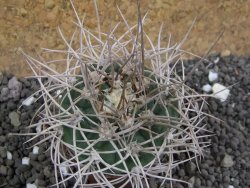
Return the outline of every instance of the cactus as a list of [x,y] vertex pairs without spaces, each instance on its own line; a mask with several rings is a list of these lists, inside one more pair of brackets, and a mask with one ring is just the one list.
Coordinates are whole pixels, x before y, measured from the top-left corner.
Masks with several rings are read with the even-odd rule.
[[[94,83],[88,83],[84,84],[83,80],[79,80],[74,86],[80,91],[70,90],[69,94],[65,93],[60,105],[66,110],[72,112],[76,121],[72,121],[70,127],[63,125],[63,141],[73,146],[73,140],[76,140],[75,145],[83,151],[79,158],[81,160],[87,160],[91,155],[91,151],[93,150],[100,155],[100,160],[110,165],[115,164],[116,171],[133,170],[131,169],[139,164],[145,166],[154,160],[154,148],[157,150],[165,144],[164,139],[170,131],[171,126],[175,125],[173,123],[169,127],[166,122],[172,118],[176,120],[179,116],[176,110],[177,106],[172,100],[175,98],[165,92],[166,88],[155,83],[157,75],[150,71],[145,70],[143,75],[138,73],[132,72],[133,68],[129,71],[123,71],[123,73],[119,73],[122,66],[117,65],[118,69],[112,75],[109,70],[109,67],[105,70],[100,69],[88,70],[89,76],[88,80],[94,80],[90,75],[98,75],[100,79]],[[78,126],[84,130],[76,130],[74,133],[71,126]],[[162,101],[157,100],[158,96],[160,92],[164,92],[161,97]],[[102,72],[106,75],[102,77],[98,72]],[[117,66],[116,62],[108,66]],[[88,148],[89,144],[93,144],[93,148]],[[133,158],[127,155],[138,157],[139,161],[135,158]],[[73,108],[78,108],[75,112]],[[88,84],[90,88],[86,88]],[[85,95],[89,92],[89,96]],[[140,86],[140,80],[142,85]]]
[[[162,186],[165,182],[182,181],[172,178],[172,170],[183,163],[203,155],[203,150],[209,144],[201,140],[208,135],[200,135],[201,130],[206,132],[204,126],[204,119],[205,115],[202,111],[204,99],[184,83],[185,77],[182,56],[184,51],[180,49],[181,45],[161,47],[161,28],[160,28],[158,44],[155,46],[143,29],[144,18],[139,20],[138,25],[130,27],[119,9],[128,31],[119,37],[115,37],[116,26],[109,34],[104,34],[99,31],[96,35],[85,28],[77,15],[79,35],[74,34],[70,42],[66,40],[61,30],[59,32],[67,47],[65,63],[66,69],[61,74],[47,65],[51,62],[43,63],[23,53],[41,85],[40,96],[44,99],[44,104],[38,112],[40,119],[39,123],[34,123],[31,127],[41,126],[42,130],[36,134],[45,137],[42,141],[51,140],[51,158],[57,171],[56,176],[58,182],[57,187],[61,183],[65,185],[68,180],[74,179],[74,187],[121,187],[125,186],[136,187],[150,187],[150,178],[156,178],[160,180],[159,186]],[[79,48],[73,48],[72,43],[79,38]],[[177,64],[184,74],[177,75]],[[41,77],[47,77],[49,81],[43,82]],[[63,52],[59,50],[49,50],[49,52]],[[187,159],[181,159],[179,155],[184,155]],[[145,48],[147,42],[151,48]],[[144,42],[143,37],[149,40]],[[91,177],[95,181],[90,181]]]

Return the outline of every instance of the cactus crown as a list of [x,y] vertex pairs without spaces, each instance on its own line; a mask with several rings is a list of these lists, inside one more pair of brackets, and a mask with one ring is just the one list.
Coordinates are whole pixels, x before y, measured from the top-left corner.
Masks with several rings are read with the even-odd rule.
[[[203,122],[204,116],[201,110],[204,102],[203,98],[190,88],[184,84],[185,76],[182,58],[184,51],[180,49],[182,42],[178,45],[162,47],[161,40],[161,26],[157,44],[153,43],[143,29],[144,18],[139,21],[138,25],[130,27],[119,9],[118,9],[127,29],[125,33],[117,37],[115,33],[118,25],[106,35],[99,30],[97,34],[89,32],[83,25],[76,12],[78,22],[77,27],[80,32],[74,33],[69,43],[65,38],[61,30],[59,32],[67,47],[67,51],[57,50],[48,50],[49,52],[60,53],[65,52],[66,56],[64,60],[41,62],[23,53],[39,82],[41,86],[40,95],[44,100],[44,104],[39,110],[40,121],[29,127],[42,126],[42,131],[36,134],[45,136],[42,141],[51,140],[51,159],[60,175],[56,174],[58,184],[63,183],[66,187],[66,182],[71,179],[75,179],[75,186],[105,187],[124,186],[129,184],[133,187],[150,187],[150,177],[162,180],[162,184],[167,181],[181,181],[172,178],[172,169],[180,164],[202,155],[204,148],[209,144],[200,140],[207,135],[200,136],[200,132],[205,131]],[[62,73],[49,67],[49,63],[64,63],[66,68]],[[150,48],[146,48],[143,39],[144,35]],[[79,47],[74,49],[76,38],[79,42]],[[48,77],[47,83],[42,81],[42,77]],[[90,182],[89,177],[94,177],[95,182]],[[182,71],[182,75],[177,74],[177,67],[179,63],[178,73]],[[178,156],[186,156],[184,160]]]

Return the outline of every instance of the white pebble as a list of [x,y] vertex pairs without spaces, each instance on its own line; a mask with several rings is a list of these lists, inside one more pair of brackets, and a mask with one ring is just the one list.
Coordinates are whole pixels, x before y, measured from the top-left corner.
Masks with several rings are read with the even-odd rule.
[[174,137],[172,133],[173,132],[169,132],[168,136],[167,137],[168,140],[172,140]]
[[36,132],[39,133],[42,131],[42,127],[41,124],[38,124],[36,127]]
[[33,154],[38,154],[39,152],[39,147],[38,146],[34,146],[33,149]]
[[234,186],[233,185],[229,185],[228,188],[234,188]]
[[61,91],[60,89],[56,91],[57,96],[58,95],[62,92]]
[[7,152],[7,158],[8,160],[12,160],[12,155],[8,150]]
[[65,166],[59,166],[60,172],[61,172],[63,176],[67,176],[68,174],[68,168]]
[[208,93],[212,91],[212,86],[209,84],[207,84],[203,86],[202,89],[204,92]]
[[23,158],[22,159],[22,165],[29,165],[30,159],[31,158],[25,157]]
[[30,106],[35,100],[36,99],[32,96],[29,97],[22,102],[22,105],[26,106]]
[[92,160],[96,161],[100,161],[100,159],[99,154],[95,151],[91,151],[91,156]]
[[216,60],[215,58],[213,62],[216,64],[219,62],[220,58],[218,57],[216,57]]
[[28,183],[26,184],[26,188],[36,188],[38,187],[34,184]]
[[208,78],[210,82],[212,82],[218,79],[218,73],[212,70],[210,70],[209,73]]
[[212,88],[214,96],[214,97],[218,99],[222,102],[226,101],[230,93],[230,90],[224,86],[220,84],[216,83],[215,83]]

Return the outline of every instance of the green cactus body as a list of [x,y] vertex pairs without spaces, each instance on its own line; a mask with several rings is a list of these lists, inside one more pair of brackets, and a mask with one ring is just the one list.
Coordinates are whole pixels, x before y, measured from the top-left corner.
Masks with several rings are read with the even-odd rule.
[[[123,105],[118,109],[119,103],[116,98],[116,97],[120,100],[122,91],[125,87],[126,97],[127,98],[135,93],[129,86],[123,86],[114,89],[110,93],[111,85],[106,77],[99,81],[102,83],[95,83],[98,87],[97,99],[108,106],[115,108],[115,112],[111,111],[107,107],[98,105],[95,106],[99,113],[109,114],[109,118],[105,119],[114,126],[113,128],[109,127],[109,131],[113,130],[114,136],[101,138],[99,133],[98,135],[102,123],[99,116],[95,112],[91,99],[81,98],[81,92],[72,89],[69,93],[65,92],[61,101],[61,105],[65,110],[69,109],[69,112],[73,112],[72,108],[78,108],[84,116],[80,121],[80,127],[87,131],[74,130],[69,126],[63,126],[63,141],[73,146],[73,139],[75,133],[76,147],[87,150],[79,156],[79,160],[87,160],[90,156],[91,151],[95,149],[105,163],[112,165],[117,164],[114,166],[118,169],[131,171],[134,167],[139,165],[146,166],[156,158],[147,148],[159,147],[164,143],[164,139],[169,130],[169,126],[160,125],[156,122],[152,123],[145,122],[131,132],[127,133],[123,135],[115,136],[119,132],[126,129],[126,127],[118,126],[115,119],[121,119],[122,116],[131,117],[133,120],[132,127],[138,124],[143,113],[149,111],[155,116],[163,116],[178,117],[178,114],[174,108],[177,104],[172,103],[172,105],[167,106],[167,113],[165,107],[161,104],[156,102],[154,99],[150,100],[149,96],[152,90],[157,90],[158,85],[150,82],[146,85],[144,93],[138,95],[135,99],[142,97],[146,100],[139,103],[126,101],[128,105],[130,102],[132,107],[128,113],[128,110],[123,111]],[[79,79],[75,85],[75,87],[83,91],[85,88],[83,81]],[[148,71],[143,76],[149,79],[155,79],[153,75],[149,77]],[[130,85],[133,81],[131,78],[127,77],[126,85]],[[132,155],[138,155],[139,161],[132,160]],[[74,101],[77,101],[74,107],[71,105],[70,98]],[[110,74],[110,69],[106,69],[105,73]],[[92,129],[98,132],[90,132]],[[165,96],[166,101],[169,97]],[[138,79],[135,76],[133,79]],[[93,143],[93,146],[88,146]]]

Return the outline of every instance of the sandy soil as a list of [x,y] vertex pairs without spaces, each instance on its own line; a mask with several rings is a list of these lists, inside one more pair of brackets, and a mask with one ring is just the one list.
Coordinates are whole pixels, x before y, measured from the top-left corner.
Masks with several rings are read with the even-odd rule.
[[[230,52],[237,55],[250,55],[250,0],[211,0],[207,1],[199,0],[182,0],[178,1],[172,0],[141,0],[141,8],[143,13],[148,12],[148,21],[145,29],[153,40],[156,39],[160,25],[164,23],[162,36],[162,40],[167,41],[170,32],[173,43],[181,40],[196,17],[196,22],[192,31],[184,46],[184,49],[200,55],[204,54],[214,42],[221,32],[225,32],[213,49],[212,53],[217,52],[226,54]],[[69,0],[0,0],[0,70],[4,70],[9,71],[19,76],[26,76],[31,74],[31,71],[18,51],[19,48],[31,55],[41,55],[41,47],[57,49],[62,49],[65,47],[57,31],[57,27],[60,26],[68,38],[74,30],[74,26],[72,23],[75,19]],[[116,8],[116,4],[118,5],[131,25],[136,22],[136,13],[137,9],[135,0],[97,0],[101,19],[101,27],[103,31],[108,31],[108,27],[109,23],[113,24],[121,19]],[[96,30],[96,19],[95,12],[92,0],[74,0],[75,7],[82,18],[85,14],[85,25],[91,29]]]

